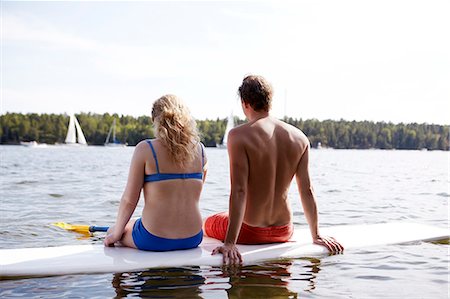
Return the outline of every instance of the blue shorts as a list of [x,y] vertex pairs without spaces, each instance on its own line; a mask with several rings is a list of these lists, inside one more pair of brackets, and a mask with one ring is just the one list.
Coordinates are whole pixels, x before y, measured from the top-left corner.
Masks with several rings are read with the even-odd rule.
[[202,229],[199,233],[192,237],[179,239],[169,239],[156,236],[152,234],[146,230],[142,223],[141,218],[136,220],[132,232],[132,237],[135,244],[137,248],[141,250],[154,251],[167,251],[174,250],[189,249],[197,247],[201,242],[203,238],[203,233]]

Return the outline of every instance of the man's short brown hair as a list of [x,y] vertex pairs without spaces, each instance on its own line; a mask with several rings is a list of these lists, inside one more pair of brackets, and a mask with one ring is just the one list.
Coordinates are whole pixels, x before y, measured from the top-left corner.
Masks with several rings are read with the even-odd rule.
[[241,86],[239,87],[238,92],[240,97],[243,102],[248,104],[256,111],[260,111],[262,110],[268,112],[271,107],[272,98],[273,94],[272,86],[262,76],[250,75],[244,78]]

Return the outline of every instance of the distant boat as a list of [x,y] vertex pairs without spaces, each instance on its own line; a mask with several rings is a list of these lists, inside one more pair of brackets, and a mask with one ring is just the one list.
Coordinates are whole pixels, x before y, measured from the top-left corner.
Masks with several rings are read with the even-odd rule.
[[70,117],[67,135],[65,141],[66,145],[87,145],[87,143],[84,135],[78,121],[73,113]]
[[20,145],[28,147],[37,147],[38,143],[36,141],[32,141],[26,142],[21,141],[20,144]]
[[[109,131],[104,144],[105,146],[114,147],[123,147],[128,145],[126,144],[120,143],[116,138],[116,132],[115,128],[116,124],[116,119],[114,118],[112,125]],[[110,142],[111,132],[113,135],[112,142]]]
[[234,116],[232,111],[228,117],[227,124],[224,135],[222,141],[222,143],[217,145],[217,147],[222,148],[227,148],[227,144],[229,132],[233,129],[235,125],[234,122]]
[[34,147],[32,148],[39,147],[47,147],[47,144],[45,143],[39,143],[36,141],[32,141],[26,142],[22,141],[21,140],[20,145],[27,147]]

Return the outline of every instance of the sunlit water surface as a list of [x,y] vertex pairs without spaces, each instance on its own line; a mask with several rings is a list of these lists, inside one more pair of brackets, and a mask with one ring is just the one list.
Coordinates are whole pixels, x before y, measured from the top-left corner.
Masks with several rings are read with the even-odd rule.
[[[193,267],[154,269],[138,272],[92,275],[73,275],[0,281],[0,297],[45,298],[111,298],[134,297],[159,298],[380,298],[448,298],[449,246],[446,241],[439,243],[419,243],[383,246],[351,250],[342,255],[266,262],[238,269],[224,269],[217,267]],[[125,185],[133,148],[81,147],[77,148],[52,146],[44,148],[31,148],[16,146],[0,146],[1,164],[0,248],[13,248],[102,243],[102,234],[87,238],[52,227],[51,223],[59,221],[104,225],[109,225],[114,222],[121,193]],[[310,166],[318,203],[320,226],[355,224],[370,224],[394,221],[416,222],[448,228],[449,174],[449,152],[359,150],[312,150]],[[207,149],[209,170],[201,201],[201,210],[203,217],[227,209],[229,188],[227,151],[218,149]],[[290,193],[296,228],[306,226],[294,181]],[[139,216],[142,206],[141,202],[134,215]]]

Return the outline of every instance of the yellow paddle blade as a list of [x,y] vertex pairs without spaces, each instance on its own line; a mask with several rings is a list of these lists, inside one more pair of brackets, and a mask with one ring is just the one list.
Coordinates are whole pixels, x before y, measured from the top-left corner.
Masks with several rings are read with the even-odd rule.
[[74,225],[63,222],[56,222],[58,223],[53,223],[53,225],[61,228],[66,230],[78,232],[78,233],[89,234],[89,225]]

